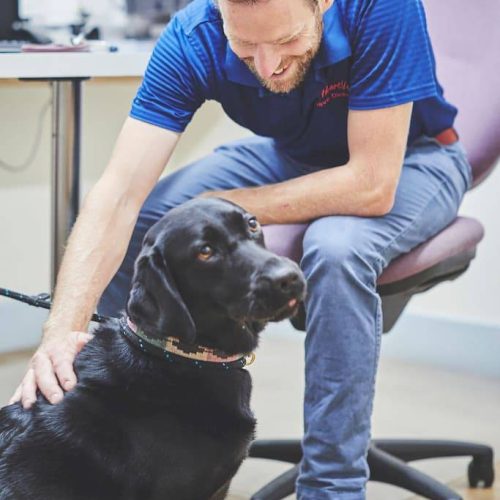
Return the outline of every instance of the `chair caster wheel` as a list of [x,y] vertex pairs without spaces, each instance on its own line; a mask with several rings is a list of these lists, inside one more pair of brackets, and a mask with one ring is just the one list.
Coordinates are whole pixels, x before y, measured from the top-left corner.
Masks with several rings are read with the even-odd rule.
[[468,470],[468,478],[470,487],[475,488],[479,486],[484,488],[488,488],[492,486],[494,479],[494,472],[493,465],[491,460],[478,459],[474,459],[469,463]]

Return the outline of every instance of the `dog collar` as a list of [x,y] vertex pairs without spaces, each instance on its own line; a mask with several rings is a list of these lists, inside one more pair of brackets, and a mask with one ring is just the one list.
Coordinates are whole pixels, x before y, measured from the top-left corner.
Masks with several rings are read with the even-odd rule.
[[207,367],[224,369],[237,368],[242,368],[253,363],[255,356],[253,352],[247,355],[241,354],[228,356],[224,352],[214,349],[198,345],[193,345],[183,344],[177,337],[167,337],[164,339],[156,339],[148,336],[127,317],[122,317],[120,320],[120,332],[137,347],[138,347],[144,352],[155,355],[169,362],[187,362],[200,368]]

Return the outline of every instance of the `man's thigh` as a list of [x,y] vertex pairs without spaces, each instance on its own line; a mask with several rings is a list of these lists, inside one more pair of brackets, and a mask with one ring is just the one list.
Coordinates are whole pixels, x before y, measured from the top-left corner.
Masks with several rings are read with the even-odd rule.
[[311,224],[306,232],[304,242],[304,252],[305,256],[310,247],[324,246],[327,253],[331,253],[333,259],[343,259],[354,253],[373,268],[378,276],[389,263],[393,259],[432,237],[452,222],[456,216],[464,194],[471,184],[470,167],[460,144],[444,147],[432,139],[422,138],[412,147],[408,149],[400,177],[393,208],[386,216],[368,218],[349,216],[335,216],[319,219]]
[[307,168],[291,160],[276,149],[271,139],[254,136],[229,143],[216,148],[214,152],[192,163],[161,179],[155,187],[146,201],[143,210],[159,211],[162,215],[168,210],[207,191],[222,190],[258,186],[281,182],[307,173]]

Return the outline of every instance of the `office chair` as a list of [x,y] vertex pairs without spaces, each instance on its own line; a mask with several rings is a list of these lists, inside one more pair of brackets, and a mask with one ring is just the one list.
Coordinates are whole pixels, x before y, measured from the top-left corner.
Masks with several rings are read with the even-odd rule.
[[[473,168],[474,187],[484,180],[493,169],[500,155],[500,31],[498,23],[500,18],[500,2],[496,0],[484,0],[473,2],[466,0],[425,0],[429,28],[437,61],[438,80],[443,84],[448,100],[460,108],[456,126]],[[483,228],[479,222],[471,218],[457,217],[455,221],[437,235],[408,253],[393,261],[379,278],[378,287],[382,300],[385,333],[391,329],[413,295],[428,290],[442,281],[453,280],[465,272],[475,255],[477,246],[483,237]],[[455,492],[427,475],[406,464],[418,459],[457,456],[472,456],[468,471],[470,487],[490,487],[494,479],[493,450],[487,446],[463,442],[404,440],[373,440],[368,453],[370,479],[395,485],[431,499],[441,500],[461,498]],[[280,499],[293,493],[302,454],[299,440],[257,441],[251,447],[250,456],[278,460],[295,464],[292,468],[254,494],[253,500],[269,500]],[[264,228],[268,247],[299,262],[302,252],[302,240],[306,225],[283,225]],[[305,331],[305,318],[303,313],[293,320],[294,327]]]

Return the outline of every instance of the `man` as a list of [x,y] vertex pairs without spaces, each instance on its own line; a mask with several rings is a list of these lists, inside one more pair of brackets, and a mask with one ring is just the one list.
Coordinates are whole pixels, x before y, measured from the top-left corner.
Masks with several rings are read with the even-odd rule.
[[[109,282],[98,309],[105,314],[117,314],[125,305],[134,260],[146,230],[169,209],[195,196],[219,196],[238,203],[258,217],[263,224],[311,222],[304,238],[301,266],[308,280],[304,455],[296,491],[299,499],[364,499],[367,474],[366,456],[382,321],[376,280],[389,261],[437,233],[453,220],[464,193],[471,183],[470,167],[451,127],[457,110],[444,100],[436,75],[421,0],[221,0],[196,0],[174,18],[157,44],[144,79],[105,172],[86,199],[70,240],[58,279],[53,309],[44,329],[43,340],[22,383],[12,398],[30,407],[37,387],[55,404],[76,382],[72,367],[74,356],[86,341],[89,318]],[[208,156],[172,174],[154,186],[192,115],[205,99],[216,99],[232,119],[253,131],[257,136],[224,145]]]

